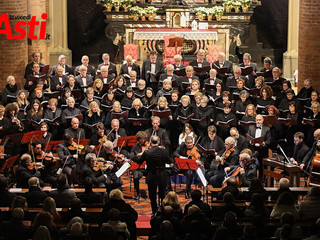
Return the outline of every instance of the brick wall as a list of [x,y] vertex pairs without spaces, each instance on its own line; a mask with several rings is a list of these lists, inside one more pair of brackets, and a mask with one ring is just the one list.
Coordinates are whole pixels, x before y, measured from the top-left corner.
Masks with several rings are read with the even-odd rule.
[[[28,52],[27,39],[19,40],[8,40],[4,34],[0,34],[0,63],[0,92],[4,88],[6,84],[6,80],[9,75],[14,75],[17,81],[20,85],[24,83],[23,78],[25,66],[28,60]],[[17,0],[15,1],[0,1],[0,14],[6,14],[16,16],[27,16],[27,0]],[[16,34],[14,28],[15,23],[20,20],[10,20],[10,25],[13,34]],[[3,26],[0,27],[3,29]]]
[[[9,75],[13,75],[16,78],[18,85],[23,86],[25,82],[23,78],[26,64],[31,61],[31,54],[36,51],[42,52],[43,57],[42,62],[49,63],[49,40],[34,40],[31,45],[28,45],[27,37],[21,40],[7,40],[5,35],[1,34],[0,37],[0,89],[4,88],[6,84],[6,80]],[[30,14],[37,17],[38,22],[41,18],[41,14],[45,13],[49,14],[49,0],[17,0],[13,1],[0,1],[0,14],[6,14],[16,16],[26,16]],[[9,20],[13,35],[15,34],[14,27],[18,20]],[[39,28],[36,26],[35,35],[39,36]],[[49,32],[48,19],[47,20],[47,25],[46,32]],[[1,26],[2,30],[3,26]]]
[[320,30],[320,17],[319,13],[320,5],[320,0],[301,0],[300,3],[299,41],[299,54],[298,63],[299,79],[298,88],[303,87],[303,81],[307,78],[311,78],[313,81],[313,85],[315,89],[320,90],[320,70],[319,66],[320,60]]

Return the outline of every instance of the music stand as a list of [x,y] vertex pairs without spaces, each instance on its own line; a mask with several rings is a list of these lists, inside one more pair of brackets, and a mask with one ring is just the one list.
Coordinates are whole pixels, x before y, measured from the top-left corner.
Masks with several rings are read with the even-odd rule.
[[22,138],[21,141],[22,144],[28,143],[32,142],[33,139],[39,140],[40,141],[42,139],[45,132],[43,131],[33,131],[31,132],[25,133]]
[[173,37],[175,38],[170,38],[169,41],[169,43],[167,47],[174,47],[175,49],[175,56],[177,53],[177,48],[180,47],[181,47],[182,59],[183,63],[184,62],[184,58],[182,49],[183,45],[184,39],[183,37]]
[[60,140],[56,141],[51,141],[48,143],[47,150],[50,149],[50,152],[56,151],[57,149],[57,145],[61,143],[62,141],[63,140]]
[[125,146],[129,147],[134,146],[137,142],[136,137],[134,136],[127,136],[125,137],[118,137],[117,142],[117,147],[127,147]]
[[14,164],[18,158],[19,157],[19,153],[18,155],[16,155],[12,157],[7,159],[0,170],[0,171],[4,171],[3,170],[11,168]]
[[179,169],[182,170],[197,170],[198,166],[198,164],[197,164],[195,159],[189,159],[175,158],[175,160]]
[[140,164],[135,162],[132,162],[130,167],[129,169],[130,171],[139,170],[144,170],[146,166],[146,162],[144,160],[144,162]]

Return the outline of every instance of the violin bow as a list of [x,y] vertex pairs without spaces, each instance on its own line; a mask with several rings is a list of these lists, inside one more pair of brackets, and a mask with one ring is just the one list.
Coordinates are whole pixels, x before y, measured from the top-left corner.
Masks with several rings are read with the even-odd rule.
[[44,153],[42,157],[42,162],[41,160],[42,163],[42,165],[45,157],[45,154],[50,141],[51,140],[51,136],[49,136],[49,140],[47,142],[46,146],[44,150]]
[[78,155],[79,151],[80,137],[80,132],[79,130],[78,137],[77,150],[76,155]]

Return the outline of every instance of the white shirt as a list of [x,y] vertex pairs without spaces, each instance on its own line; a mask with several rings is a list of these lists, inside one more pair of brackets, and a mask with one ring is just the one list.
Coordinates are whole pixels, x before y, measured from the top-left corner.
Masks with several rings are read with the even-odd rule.
[[83,85],[86,86],[87,85],[87,81],[86,77],[82,77]]
[[151,73],[155,74],[156,72],[156,64],[151,64]]
[[255,138],[257,138],[261,137],[262,130],[262,126],[260,130],[260,128],[257,128],[255,134]]

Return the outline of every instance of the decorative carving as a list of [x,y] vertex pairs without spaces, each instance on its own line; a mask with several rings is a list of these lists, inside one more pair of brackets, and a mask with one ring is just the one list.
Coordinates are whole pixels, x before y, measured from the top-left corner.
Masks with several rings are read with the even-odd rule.
[[113,41],[116,37],[118,33],[119,35],[122,36],[125,34],[125,26],[123,24],[119,23],[111,23],[107,25],[105,29],[105,36],[109,39]]

